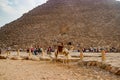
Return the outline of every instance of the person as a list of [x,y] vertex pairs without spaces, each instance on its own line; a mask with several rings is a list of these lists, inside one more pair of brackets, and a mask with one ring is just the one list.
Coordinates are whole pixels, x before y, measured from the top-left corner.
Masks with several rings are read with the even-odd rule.
[[64,46],[62,42],[58,44],[57,51],[55,54],[56,59],[57,57],[59,52],[61,54],[63,50]]
[[30,48],[30,49],[33,54],[34,49],[35,48]]
[[27,53],[29,53],[29,48],[27,48]]
[[56,49],[60,52],[62,52],[64,46],[62,42],[58,45],[58,49]]
[[7,53],[10,54],[11,47],[7,47]]
[[42,52],[42,50],[39,46],[38,51],[38,53],[41,54]]
[[2,52],[2,51],[1,47],[0,50],[0,56]]
[[51,55],[52,49],[51,47],[48,47],[47,52],[48,55]]
[[37,51],[38,52],[37,48],[34,48],[34,52],[33,50],[34,55],[37,55]]

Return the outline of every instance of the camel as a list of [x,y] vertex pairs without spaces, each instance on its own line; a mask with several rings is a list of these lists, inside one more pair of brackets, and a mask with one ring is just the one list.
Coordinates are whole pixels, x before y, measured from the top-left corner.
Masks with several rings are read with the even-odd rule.
[[63,56],[64,60],[63,58],[63,63],[68,63],[70,61],[68,60],[70,55],[69,56],[69,52],[68,49],[63,47],[63,45],[61,45],[57,47],[59,48],[56,50],[55,51],[55,58],[56,62],[58,59],[58,55],[63,55],[64,57]]

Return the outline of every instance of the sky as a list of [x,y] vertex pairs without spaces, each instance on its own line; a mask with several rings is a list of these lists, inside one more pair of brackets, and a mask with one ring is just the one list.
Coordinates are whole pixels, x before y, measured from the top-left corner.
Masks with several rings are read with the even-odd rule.
[[[37,6],[42,4],[46,2],[48,0],[0,0],[0,27],[4,26],[6,24],[15,20],[20,17],[25,13],[26,13],[30,10],[31,10]],[[120,1],[120,0],[116,0],[116,1]]]
[[6,24],[13,21],[22,16],[22,15],[30,10],[31,10],[39,5],[40,5],[46,2],[48,0],[0,0],[0,27],[1,27]]

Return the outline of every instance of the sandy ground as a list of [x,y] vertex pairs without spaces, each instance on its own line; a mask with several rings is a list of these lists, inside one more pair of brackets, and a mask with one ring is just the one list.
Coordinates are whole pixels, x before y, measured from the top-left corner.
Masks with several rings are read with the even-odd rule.
[[12,60],[6,59],[8,60],[0,60],[0,80],[120,80],[120,76],[117,76],[115,75],[100,69],[96,68],[91,68],[81,67],[75,64],[72,64],[72,62],[69,66],[59,63],[55,63],[48,61],[32,61],[28,60],[30,61],[24,60]]
[[[120,53],[106,53],[105,56],[105,63],[107,64],[111,64],[111,65],[116,67],[120,67]],[[101,62],[102,60],[102,59],[101,55],[102,57],[101,53],[84,53],[85,58],[84,56],[83,60],[86,61],[97,61]],[[79,57],[80,55],[80,53],[74,52],[71,53],[72,56],[76,56]]]
[[[105,57],[106,55],[106,58],[105,63],[110,64],[113,66],[118,67],[120,67],[120,53],[106,53]],[[102,53],[84,53],[85,58],[84,56],[83,60],[86,61],[97,61],[101,62],[102,61],[101,54]],[[70,52],[70,54],[71,56],[75,56],[77,57],[70,57],[73,59],[80,59],[79,55],[80,57],[80,53],[78,52]],[[28,56],[29,54],[25,52],[20,52],[20,56]],[[17,55],[17,52],[11,52],[10,56],[12,57],[13,56]],[[45,52],[45,57],[48,58],[49,58],[47,54]],[[38,58],[41,56],[37,55],[39,56],[35,56],[33,57],[38,57]],[[5,56],[7,55],[5,54],[1,54]],[[51,56],[54,56],[54,52],[53,55]],[[33,55],[32,54],[32,56],[33,56]]]
[[[12,60],[8,59],[4,60],[0,59],[0,80],[120,80],[120,76],[117,76],[111,73],[101,69],[93,67],[81,67],[76,64],[78,62],[71,62],[69,66],[61,63],[54,63],[51,61],[40,61],[22,60]],[[114,66],[120,67],[120,53],[107,53],[106,56],[106,63],[108,63]],[[101,53],[84,53],[84,56],[87,56],[82,60],[86,60],[91,61],[89,60],[101,61]],[[73,58],[79,58],[80,53],[75,53],[73,52],[69,54],[72,56],[78,56]],[[20,56],[28,56],[28,54],[24,52],[22,52],[21,51]],[[10,57],[14,56],[18,54],[15,52],[11,52]],[[33,57],[37,58],[40,56],[34,56]],[[5,56],[7,54],[1,54]]]

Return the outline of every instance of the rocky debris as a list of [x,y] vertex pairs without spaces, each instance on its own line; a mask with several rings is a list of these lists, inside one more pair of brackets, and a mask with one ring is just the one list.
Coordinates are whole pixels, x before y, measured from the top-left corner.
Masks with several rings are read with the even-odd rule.
[[40,61],[40,58],[39,57],[31,56],[33,57],[29,56],[8,56],[7,59],[16,60],[29,60],[36,61]]
[[110,72],[114,73],[118,73],[116,72],[120,69],[117,67],[112,67],[110,71]]
[[120,75],[120,69],[114,74],[119,75]]
[[24,59],[19,56],[11,56],[13,57],[9,57],[9,59],[14,60],[22,60]]
[[108,64],[105,68],[105,70],[110,71],[112,68],[112,66]]
[[0,56],[0,59],[6,59],[6,57],[4,56]]
[[19,56],[24,60],[29,60],[29,57],[27,56]]
[[105,70],[115,74],[118,75],[120,75],[120,67],[111,66],[111,65],[103,62],[93,61],[79,61],[78,64],[80,66],[85,66],[89,67],[90,66],[94,66]]

